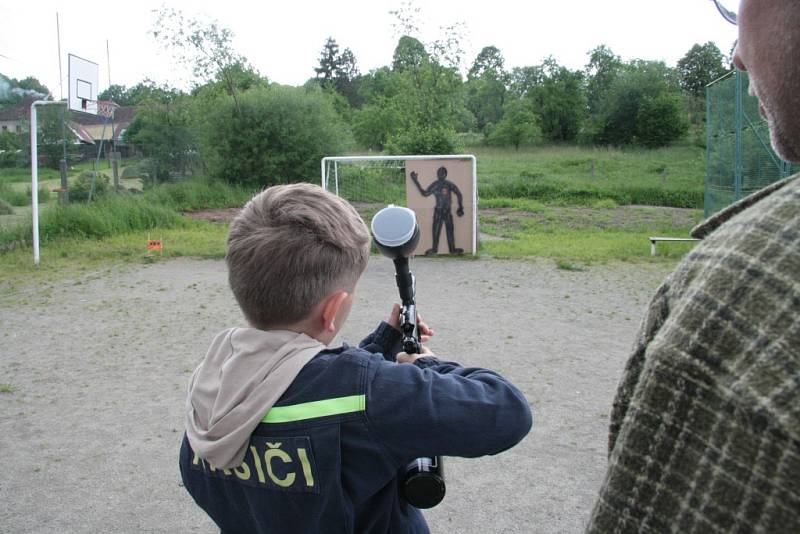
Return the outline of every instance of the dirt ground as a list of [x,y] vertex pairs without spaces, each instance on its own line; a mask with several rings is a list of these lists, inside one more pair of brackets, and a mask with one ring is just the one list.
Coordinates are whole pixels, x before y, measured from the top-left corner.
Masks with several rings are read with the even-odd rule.
[[[224,262],[180,259],[116,268],[21,291],[0,301],[0,532],[215,532],[214,526],[181,487],[177,462],[187,381],[216,331],[244,323],[228,290]],[[582,272],[558,270],[552,262],[424,259],[414,260],[420,312],[438,333],[429,346],[441,356],[467,365],[493,368],[508,377],[524,391],[534,411],[534,429],[519,446],[500,455],[472,460],[447,458],[447,496],[442,504],[426,514],[433,532],[472,533],[581,533],[605,470],[607,420],[615,388],[647,302],[669,268],[661,264],[593,266]],[[374,256],[358,288],[356,305],[340,338],[355,343],[387,315],[396,296],[391,261]]]

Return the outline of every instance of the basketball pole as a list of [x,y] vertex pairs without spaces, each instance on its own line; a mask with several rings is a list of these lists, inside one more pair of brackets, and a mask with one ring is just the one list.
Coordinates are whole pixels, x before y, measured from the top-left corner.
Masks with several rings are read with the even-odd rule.
[[66,103],[59,101],[41,101],[36,101],[31,104],[30,138],[31,142],[31,186],[32,208],[33,247],[34,261],[35,266],[38,267],[40,262],[39,245],[39,228],[38,205],[38,135],[37,106],[52,105],[60,105]]
[[[60,169],[61,186],[58,194],[60,203],[63,204],[68,204],[68,188],[67,165],[67,147],[66,135],[67,127],[66,122],[67,118],[65,115],[62,119],[62,137],[63,157],[59,165]],[[60,95],[60,100],[63,100],[63,77],[60,40],[60,30],[59,13],[56,11],[57,33],[59,71]]]

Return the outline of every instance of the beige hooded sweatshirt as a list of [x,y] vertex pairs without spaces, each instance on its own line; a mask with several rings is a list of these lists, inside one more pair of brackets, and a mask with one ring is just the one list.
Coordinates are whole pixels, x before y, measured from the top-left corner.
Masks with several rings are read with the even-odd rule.
[[306,363],[327,346],[305,334],[288,331],[265,331],[249,328],[232,328],[222,332],[215,337],[203,361],[190,378],[186,417],[187,436],[193,451],[216,468],[235,468],[242,463],[251,434],[265,415],[289,387]]

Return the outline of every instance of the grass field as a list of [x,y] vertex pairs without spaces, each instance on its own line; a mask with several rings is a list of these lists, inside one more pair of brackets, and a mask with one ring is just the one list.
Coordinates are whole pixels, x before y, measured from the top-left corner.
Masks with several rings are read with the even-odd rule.
[[565,146],[536,148],[520,150],[479,147],[473,150],[478,162],[479,192],[482,198],[510,197],[535,199],[572,204],[590,203],[603,198],[611,199],[620,204],[643,204],[702,209],[705,170],[704,149],[692,146],[678,146],[654,150],[632,149],[591,149]]
[[[658,258],[650,258],[649,235],[686,236],[703,214],[693,205],[695,197],[702,198],[703,159],[701,149],[681,146],[653,151],[589,149],[570,147],[545,147],[517,151],[479,147],[469,151],[477,156],[480,198],[479,222],[481,235],[480,252],[483,256],[503,258],[549,257],[564,269],[584,269],[596,262],[621,261],[674,262],[692,247],[688,244],[673,244],[660,248]],[[176,184],[166,184],[139,194],[58,208],[55,193],[40,206],[42,245],[40,273],[45,276],[71,267],[83,270],[111,262],[154,261],[146,255],[145,245],[148,235],[163,235],[167,244],[162,257],[185,256],[223,258],[227,225],[188,220],[179,213],[198,209],[241,206],[253,192],[199,179]],[[0,285],[8,290],[30,274],[30,205],[15,207],[13,215],[0,215],[0,261],[5,280]],[[29,194],[29,169],[0,169],[0,188]],[[58,173],[44,168],[40,173],[42,187],[52,189],[61,185]],[[381,205],[374,203],[355,203],[367,222]],[[71,178],[92,167],[91,161],[70,170]],[[634,202],[630,192],[651,191],[641,202]],[[125,187],[141,188],[139,180],[123,180]]]

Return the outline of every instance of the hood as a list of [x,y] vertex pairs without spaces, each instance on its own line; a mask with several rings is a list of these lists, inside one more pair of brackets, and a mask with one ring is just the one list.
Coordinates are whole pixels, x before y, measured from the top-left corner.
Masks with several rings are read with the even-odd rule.
[[289,387],[305,364],[326,347],[320,342],[304,334],[290,331],[265,331],[249,328],[232,328],[222,332],[215,337],[203,361],[191,377],[186,410],[186,425],[187,437],[194,452],[217,468],[237,468],[243,460],[250,436],[264,416]]

